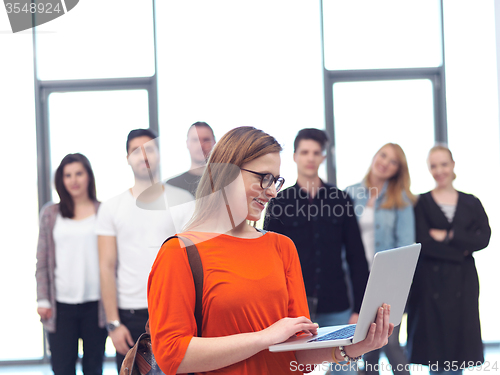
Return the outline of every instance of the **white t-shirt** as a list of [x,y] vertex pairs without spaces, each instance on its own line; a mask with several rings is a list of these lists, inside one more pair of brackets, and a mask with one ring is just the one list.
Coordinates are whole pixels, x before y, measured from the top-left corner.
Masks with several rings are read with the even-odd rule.
[[[129,190],[101,204],[98,214],[96,234],[116,237],[117,245],[117,288],[118,308],[123,309],[142,309],[147,308],[147,281],[152,265],[163,242],[169,237],[179,232],[192,216],[194,205],[193,196],[186,191],[176,187],[165,185],[164,193],[154,202],[146,205],[153,209],[145,209],[146,204],[139,203],[142,208],[138,207],[136,200]],[[178,206],[169,209],[169,204]]]
[[97,237],[95,233],[96,223],[96,215],[92,215],[84,219],[76,220],[68,218],[63,218],[58,212],[53,231],[53,235],[55,246],[56,267],[55,270],[55,279],[56,301],[69,304],[78,304],[93,301],[97,301],[100,299],[99,264],[97,242]]
[[374,218],[374,207],[365,206],[364,211],[360,218],[359,223],[363,245],[365,250],[365,254],[370,270],[375,254],[375,241]]

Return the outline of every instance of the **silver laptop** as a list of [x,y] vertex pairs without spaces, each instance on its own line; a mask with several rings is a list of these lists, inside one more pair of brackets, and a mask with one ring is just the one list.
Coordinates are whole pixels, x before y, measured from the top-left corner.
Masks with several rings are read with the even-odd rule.
[[421,244],[412,245],[379,252],[375,255],[361,307],[357,324],[334,326],[319,328],[317,335],[306,334],[295,336],[282,343],[273,345],[269,347],[270,352],[290,351],[323,348],[354,344],[365,339],[370,326],[375,320],[378,308],[387,302],[391,307],[390,323],[398,326],[401,322],[420,251]]

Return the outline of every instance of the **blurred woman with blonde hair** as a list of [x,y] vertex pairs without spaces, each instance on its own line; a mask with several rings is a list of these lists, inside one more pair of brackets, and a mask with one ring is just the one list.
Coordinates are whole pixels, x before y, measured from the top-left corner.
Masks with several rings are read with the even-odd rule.
[[[401,147],[394,143],[387,143],[378,150],[374,156],[370,167],[363,181],[346,189],[353,200],[365,250],[365,254],[370,267],[374,256],[377,252],[411,244],[415,242],[415,233],[413,204],[416,200],[410,189],[410,177],[406,157]],[[409,374],[407,365],[408,361],[399,342],[399,326],[396,326],[387,346],[383,348],[395,374]],[[377,350],[364,355],[366,374],[378,374],[378,363],[380,351]]]

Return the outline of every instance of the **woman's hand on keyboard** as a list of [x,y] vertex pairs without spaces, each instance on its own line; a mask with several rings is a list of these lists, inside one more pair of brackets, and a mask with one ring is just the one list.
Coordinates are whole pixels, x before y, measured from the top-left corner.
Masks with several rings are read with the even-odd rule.
[[297,318],[283,318],[260,332],[263,336],[267,346],[283,342],[297,333],[302,332],[313,334],[317,334],[318,324],[312,322],[307,318],[302,316]]

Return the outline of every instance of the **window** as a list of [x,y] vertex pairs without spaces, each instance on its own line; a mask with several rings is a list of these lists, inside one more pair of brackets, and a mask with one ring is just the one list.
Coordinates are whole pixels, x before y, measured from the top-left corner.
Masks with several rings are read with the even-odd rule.
[[155,75],[154,50],[154,34],[152,1],[116,0],[101,1],[97,0],[86,0],[80,2],[66,14],[48,23],[37,26],[36,30],[38,79],[45,80],[83,79],[108,78],[145,77]]
[[433,94],[432,83],[428,80],[397,80],[390,81],[356,82],[336,83],[333,87],[335,122],[335,149],[338,185],[342,189],[362,180],[370,167],[372,158],[381,146],[389,142],[396,143],[402,147],[406,155],[412,180],[412,192],[421,193],[433,188],[432,179],[427,170],[426,159],[428,150],[433,146],[434,128]]
[[427,67],[436,67],[442,65],[441,52],[441,39],[440,0],[413,0],[409,1],[389,0],[356,0],[352,1],[334,0],[323,0],[323,16],[325,68],[331,70],[381,69]]
[[[0,301],[2,301],[2,310],[0,322],[0,361],[18,360],[27,358],[38,359],[43,358],[43,332],[37,312],[35,272],[38,231],[37,158],[33,69],[32,48],[32,38],[30,34],[11,35],[3,34],[0,38],[0,50],[9,52],[9,58],[3,59],[0,71],[0,80],[2,88],[0,92],[0,99],[3,104],[0,113],[0,121],[2,129],[2,146],[0,150],[0,157],[2,161],[2,182],[0,186],[0,193],[2,197],[2,224],[0,228],[0,236],[2,240],[2,251],[0,251]],[[2,30],[8,30],[8,26],[2,23]]]
[[[496,266],[500,263],[500,255],[497,250],[500,246],[500,242],[496,233],[500,225],[500,216],[498,212],[497,191],[500,184],[500,147],[499,140],[497,66],[495,31],[495,3],[491,1],[480,2],[471,7],[469,2],[444,0],[446,61],[447,65],[447,92],[449,145],[456,163],[455,169],[457,176],[454,184],[457,189],[477,196],[481,201],[489,218],[492,236],[488,247],[474,254],[480,282],[480,313],[483,341],[500,341],[500,327],[498,323],[497,303],[498,289],[498,271]],[[464,23],[469,24],[467,28],[463,27]]]
[[[148,95],[146,90],[123,90],[119,91],[94,91],[84,92],[54,93],[49,96],[49,117],[52,176],[63,158],[66,154],[78,152],[84,154],[89,160],[93,168],[96,181],[97,196],[100,201],[104,201],[117,195],[129,188],[134,184],[132,173],[126,159],[126,139],[130,130],[138,128],[148,128],[149,124],[148,111]],[[58,201],[58,196],[53,185],[52,177],[52,200]]]
[[[164,160],[176,162],[163,163],[163,178],[181,173],[189,169],[190,161],[185,142],[187,131],[190,125],[197,121],[205,121],[213,128],[217,139],[230,129],[240,126],[253,126],[274,136],[285,147],[282,155],[281,174],[285,179],[285,187],[295,184],[296,178],[296,166],[292,159],[294,138],[300,128],[311,127],[324,128],[323,91],[321,64],[320,9],[316,2],[292,2],[288,0],[243,2],[224,0],[216,2],[196,1],[168,2],[160,1],[156,2],[157,28],[158,80],[161,153]],[[322,170],[322,177],[326,178],[326,171]]]

